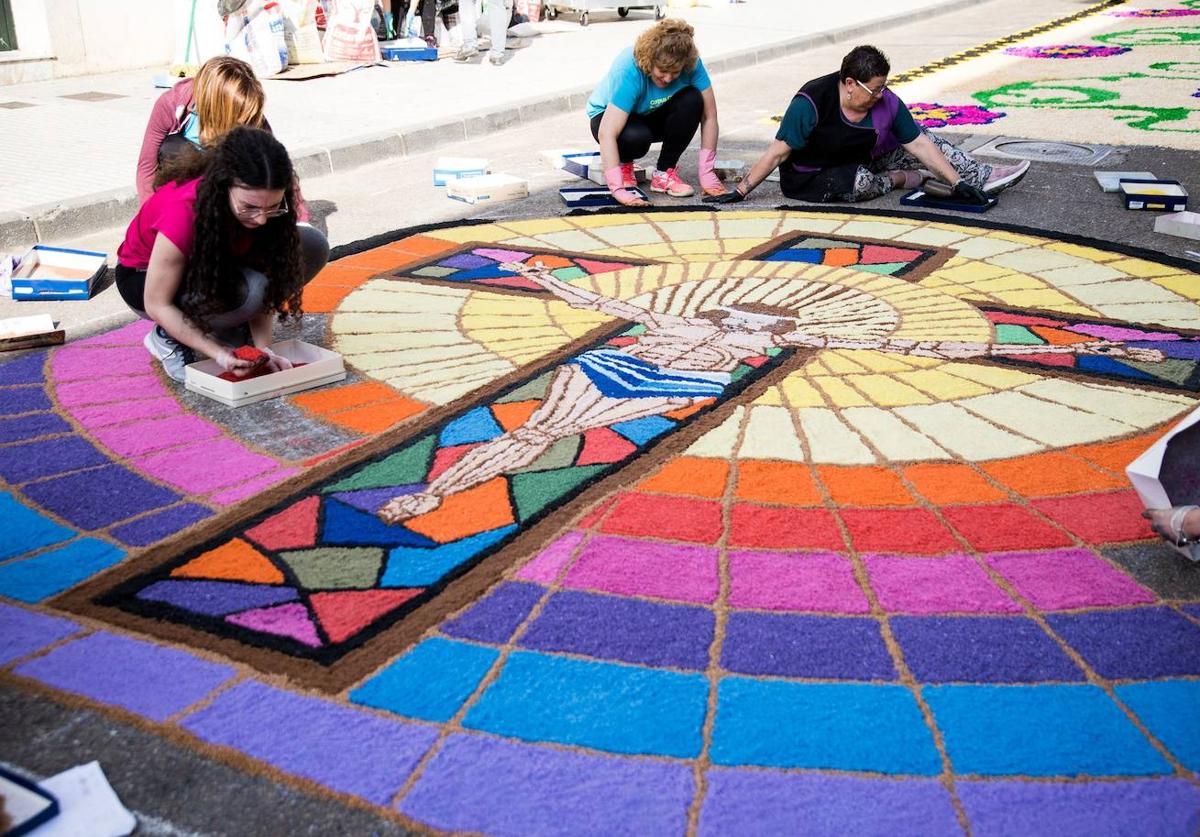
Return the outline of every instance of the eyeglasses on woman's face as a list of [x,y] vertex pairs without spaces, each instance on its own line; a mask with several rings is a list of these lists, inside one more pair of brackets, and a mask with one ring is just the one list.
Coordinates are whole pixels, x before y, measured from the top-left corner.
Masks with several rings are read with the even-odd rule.
[[[271,190],[254,189],[233,186],[230,190],[230,202],[233,213],[240,220],[245,221],[260,218],[268,220],[285,215],[290,210],[284,193]],[[276,194],[280,196],[278,201],[271,202],[269,198]]]
[[856,79],[853,79],[858,86],[872,98],[880,96],[887,89],[888,85],[886,81],[873,88]]

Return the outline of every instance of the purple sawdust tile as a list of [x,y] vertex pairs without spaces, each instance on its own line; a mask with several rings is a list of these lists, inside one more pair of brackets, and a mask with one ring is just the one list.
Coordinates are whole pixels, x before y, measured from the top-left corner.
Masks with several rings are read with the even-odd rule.
[[15,415],[28,412],[39,411],[48,411],[52,409],[52,405],[47,395],[40,386],[18,386],[3,390],[2,397],[0,397],[0,415]]
[[10,483],[16,484],[108,463],[109,459],[89,442],[79,437],[69,436],[16,444],[6,447],[0,459],[0,476]]
[[276,689],[248,680],[219,695],[210,705],[182,720],[181,725],[208,743],[230,747],[284,771],[307,778],[337,791],[353,794],[375,804],[387,804],[438,736],[437,729],[390,720],[315,698]]
[[1089,782],[1017,782],[957,780],[956,789],[974,833],[978,835],[1170,835],[1195,834],[1200,818],[1200,790],[1185,779],[1168,778],[1156,780]]
[[1051,615],[1046,618],[1051,627],[1070,645],[1103,677],[1110,679],[1145,679],[1184,675],[1200,675],[1200,628],[1172,609],[1163,607],[1149,607],[1117,611]]
[[72,432],[71,426],[55,413],[34,413],[12,418],[0,418],[0,443],[6,443],[15,442],[52,434]]
[[211,517],[213,512],[206,508],[195,504],[186,503],[145,516],[111,530],[112,536],[129,546],[146,546],[163,539],[204,519]]
[[35,679],[49,686],[123,708],[156,721],[163,721],[204,697],[236,674],[232,667],[209,662],[182,651],[105,633],[97,633],[59,647],[44,656],[18,666],[15,670],[17,674]]
[[112,404],[131,400],[161,397],[168,394],[166,386],[157,374],[151,374],[148,369],[146,374],[98,381],[87,380],[72,382],[64,382],[56,384],[56,394],[58,402],[68,408],[104,404]]
[[219,581],[168,579],[151,584],[137,593],[136,598],[148,602],[159,602],[208,616],[221,616],[255,608],[295,601],[300,597],[295,588]]
[[727,624],[721,664],[727,670],[739,673],[804,678],[822,678],[868,680],[893,680],[897,677],[893,662],[882,637],[879,622],[872,618],[786,615],[734,612],[730,616]]
[[686,605],[673,605],[566,590],[553,596],[519,641],[520,646],[540,650],[574,653],[599,658],[649,665],[701,670],[707,668],[716,619],[710,609]]
[[200,494],[231,486],[277,468],[279,464],[273,459],[253,452],[231,439],[220,438],[212,442],[203,442],[136,459],[136,466],[145,473],[189,493]]
[[774,835],[803,834],[809,837],[855,835],[883,835],[926,837],[962,834],[949,792],[935,780],[916,779],[903,781],[840,776],[790,774],[717,768],[707,771],[707,792],[701,809],[698,832],[701,837],[718,837],[735,834]]
[[468,253],[460,253],[460,254],[441,260],[438,264],[448,267],[453,267],[461,269],[472,269],[492,264],[492,260],[481,256]]
[[1194,604],[1183,605],[1181,608],[1182,611],[1196,618],[1200,619],[1200,603]]
[[871,606],[855,578],[852,565],[848,557],[829,552],[785,552],[735,551],[729,554],[730,589],[729,604],[734,607],[756,609],[845,613],[868,613]]
[[81,340],[71,342],[74,347],[96,347],[100,346],[117,347],[140,345],[146,333],[150,330],[152,323],[146,320],[136,320],[128,325]]
[[689,765],[597,756],[471,735],[457,735],[450,737],[426,767],[412,789],[400,802],[399,811],[435,828],[521,837],[538,834],[603,835],[622,834],[683,834],[686,830],[688,807],[696,789]]
[[563,581],[567,587],[587,588],[624,595],[639,595],[708,604],[715,600],[719,590],[717,550],[704,546],[673,544],[614,536],[597,536],[585,545]]
[[500,248],[490,248],[482,247],[474,249],[476,253],[485,256],[498,262],[521,262],[530,257],[531,253]]
[[264,474],[227,490],[212,494],[209,498],[212,502],[221,505],[231,505],[256,494],[289,478],[300,471],[296,468],[282,468]]
[[1154,602],[1153,594],[1089,550],[1081,549],[1061,549],[1048,551],[990,554],[984,558],[996,571],[1009,580],[1019,593],[1027,598],[1039,609],[1050,610],[1127,605]]
[[152,483],[120,466],[110,465],[83,473],[67,475],[24,486],[23,493],[44,509],[58,515],[73,525],[85,529],[105,527],[122,520],[175,503],[180,499],[178,494]]
[[890,625],[908,666],[919,682],[985,682],[989,683],[1059,681],[1083,681],[1084,675],[1055,641],[1032,620],[1022,617],[924,617],[892,616]]
[[0,603],[0,665],[5,665],[53,643],[80,630],[78,625],[65,619]]
[[973,559],[964,555],[925,557],[894,555],[867,555],[864,559],[872,585],[884,610],[891,612],[922,613],[974,612],[1021,613],[1021,606],[995,584]]
[[331,496],[348,505],[374,515],[385,504],[395,497],[418,492],[423,487],[422,483],[413,485],[367,489],[334,493]]
[[0,386],[5,386],[21,384],[41,384],[45,382],[44,368],[47,352],[39,351],[0,364]]
[[148,373],[152,370],[152,358],[142,345],[123,347],[80,347],[70,346],[55,353],[51,360],[52,377],[57,382],[80,380],[94,381]]
[[561,536],[521,567],[515,575],[515,578],[547,584],[552,583],[584,537],[584,532],[572,531]]
[[183,414],[159,419],[147,419],[95,430],[91,433],[97,441],[122,457],[131,457],[178,445],[184,442],[199,442],[222,434],[221,428],[208,421],[192,415]]
[[88,429],[104,427],[115,424],[149,418],[160,418],[180,414],[183,410],[182,405],[173,398],[164,396],[121,401],[117,403],[86,407],[77,407],[72,410],[72,416],[84,427]]
[[524,620],[545,591],[543,587],[533,584],[513,582],[500,584],[485,597],[461,615],[441,625],[442,632],[456,637],[497,644],[507,643],[516,629]]

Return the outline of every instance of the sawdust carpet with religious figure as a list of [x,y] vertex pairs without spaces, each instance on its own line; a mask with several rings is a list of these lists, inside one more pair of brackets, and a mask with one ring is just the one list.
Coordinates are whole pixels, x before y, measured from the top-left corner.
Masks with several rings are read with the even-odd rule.
[[213,756],[427,829],[491,833],[859,833],[1185,833],[1200,813],[1200,572],[1149,536],[1122,468],[1195,405],[1200,381],[1200,277],[1185,262],[1040,232],[896,211],[621,212],[446,225],[363,243],[329,266],[306,292],[307,335],[343,354],[353,375],[343,384],[229,411],[170,386],[141,347],[142,323],[0,364],[0,504],[6,530],[0,557],[0,677],[5,685],[105,710]]

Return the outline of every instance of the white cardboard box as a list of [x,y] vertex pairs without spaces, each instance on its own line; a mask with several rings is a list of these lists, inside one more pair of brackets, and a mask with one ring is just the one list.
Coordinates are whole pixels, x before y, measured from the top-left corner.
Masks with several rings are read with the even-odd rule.
[[476,204],[484,202],[495,202],[523,198],[529,196],[528,181],[508,174],[498,173],[475,177],[465,178],[448,182],[446,186],[446,196],[470,204]]
[[746,161],[738,159],[729,159],[727,160],[716,160],[714,164],[714,171],[718,178],[722,180],[731,180],[735,182],[740,182],[745,176],[748,171]]
[[[1159,478],[1160,472],[1169,441],[1175,436],[1200,421],[1200,407],[1190,413],[1135,460],[1126,467],[1126,474],[1147,509],[1160,509],[1169,508],[1177,504],[1172,502]],[[1184,547],[1173,547],[1179,552],[1194,561],[1200,561],[1200,543]]]
[[301,366],[256,377],[229,381],[217,377],[224,371],[215,360],[208,359],[189,364],[185,370],[185,386],[188,390],[213,399],[231,407],[237,407],[312,388],[344,379],[346,374],[342,357],[338,353],[295,339],[275,343],[270,347],[274,352]]
[[1200,241],[1200,213],[1184,211],[1159,216],[1155,219],[1154,232],[1161,233]]
[[1104,193],[1112,193],[1120,191],[1120,179],[1141,180],[1156,180],[1156,176],[1150,172],[1137,172],[1094,170],[1093,175]]
[[541,157],[546,164],[555,169],[564,169],[564,158],[573,155],[580,155],[588,153],[580,149],[574,148],[562,148],[558,149],[542,150]]
[[433,186],[444,186],[450,181],[462,178],[483,176],[487,174],[488,168],[488,160],[483,158],[438,157],[433,170]]

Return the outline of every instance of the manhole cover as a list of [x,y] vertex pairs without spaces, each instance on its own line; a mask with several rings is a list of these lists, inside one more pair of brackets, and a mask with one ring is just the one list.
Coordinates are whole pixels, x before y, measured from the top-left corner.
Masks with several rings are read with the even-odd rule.
[[127,98],[122,94],[114,94],[96,91],[89,91],[73,94],[66,94],[59,97],[80,101],[91,102],[104,101],[122,98]]
[[1115,150],[1110,146],[1100,146],[1078,143],[1015,139],[999,137],[974,150],[976,154],[990,154],[999,156],[1072,165],[1094,165]]
[[0,108],[9,109],[19,109],[33,107],[36,105],[30,103],[14,101],[9,101],[7,102],[0,102]]

